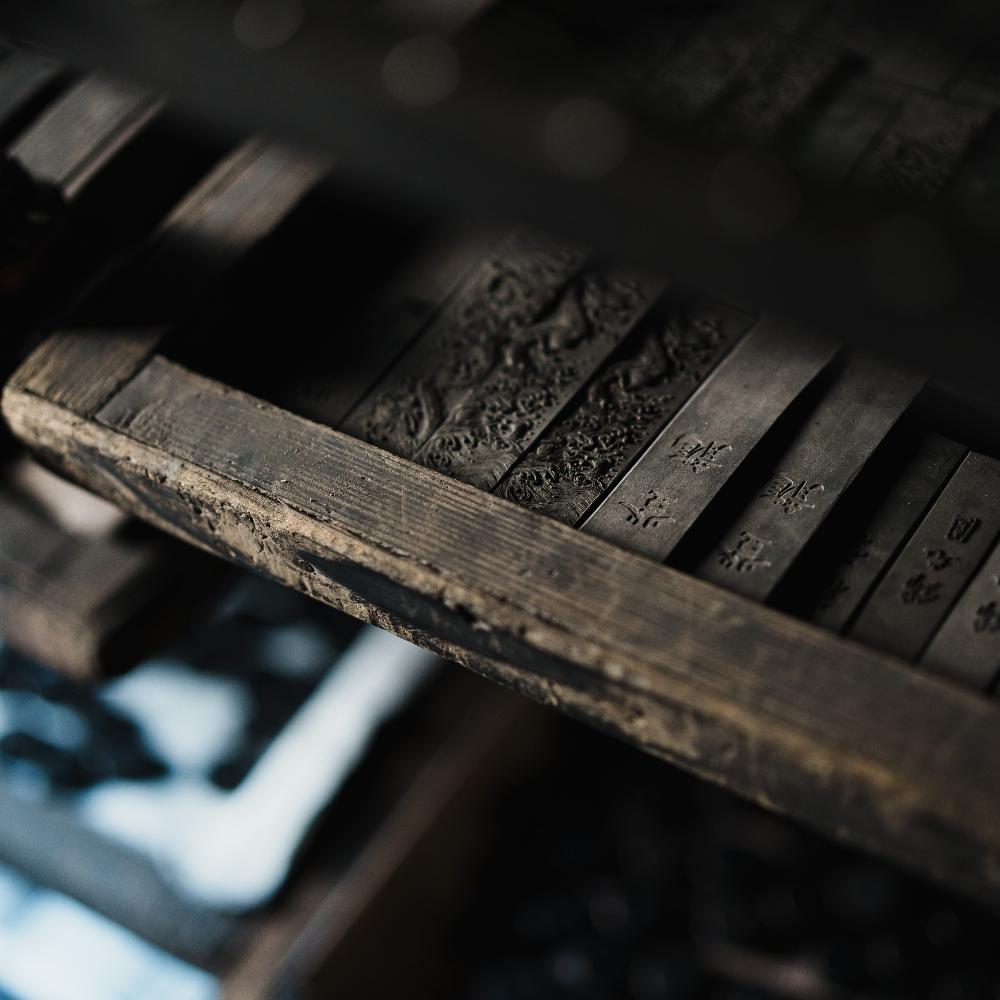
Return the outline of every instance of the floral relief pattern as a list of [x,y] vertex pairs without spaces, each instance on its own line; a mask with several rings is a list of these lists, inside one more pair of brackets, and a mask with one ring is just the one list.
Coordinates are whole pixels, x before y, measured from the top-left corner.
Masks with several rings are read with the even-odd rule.
[[468,389],[483,381],[497,366],[515,363],[527,346],[524,331],[582,265],[585,254],[581,247],[519,230],[473,270],[455,295],[443,306],[436,319],[341,426],[344,431],[405,457],[412,457],[446,418]]
[[610,274],[590,270],[568,285],[550,312],[505,341],[503,356],[491,375],[467,395],[417,457],[427,465],[490,490],[559,410],[586,381],[647,311],[659,293],[660,283],[637,274]]
[[732,344],[743,327],[735,314],[723,308],[684,310],[676,306],[643,327],[632,350],[606,368],[592,383],[580,403],[548,432],[500,484],[499,496],[573,524],[600,498],[618,474],[675,412]]

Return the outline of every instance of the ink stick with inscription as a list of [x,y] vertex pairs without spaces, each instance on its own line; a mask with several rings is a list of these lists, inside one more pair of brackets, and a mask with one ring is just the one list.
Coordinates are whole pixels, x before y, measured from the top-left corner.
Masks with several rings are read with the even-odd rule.
[[570,524],[578,523],[616,479],[642,451],[752,323],[751,316],[711,300],[677,301],[666,297],[591,382],[576,403],[560,415],[500,483],[495,492],[506,499]]
[[806,614],[813,622],[834,631],[842,631],[850,622],[909,534],[930,506],[968,450],[956,442],[932,433],[923,438],[895,475],[891,486],[883,493],[870,494],[874,509],[869,502],[864,505],[867,514],[860,517],[840,546],[841,557],[818,592],[818,597]]
[[918,658],[992,546],[1000,530],[1000,462],[975,452],[968,454],[868,601],[849,634],[855,638],[908,659]]
[[888,432],[903,414],[922,385],[922,380],[866,358],[851,356],[771,470],[755,488],[726,533],[695,570],[697,576],[765,602]]
[[990,688],[1000,668],[1000,547],[996,547],[966,589],[946,618],[921,659],[923,666],[984,691]]
[[749,332],[663,430],[583,526],[584,530],[654,559],[665,560],[682,538],[775,422],[836,354],[836,347],[765,319]]

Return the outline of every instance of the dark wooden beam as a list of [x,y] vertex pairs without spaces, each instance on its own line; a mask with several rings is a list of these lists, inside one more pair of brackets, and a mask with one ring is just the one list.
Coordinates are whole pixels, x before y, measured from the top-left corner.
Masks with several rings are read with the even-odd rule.
[[115,340],[65,334],[60,342],[68,357],[93,350],[92,361],[64,366],[59,396],[36,378],[41,365],[52,372],[54,347],[42,348],[15,376],[4,395],[3,410],[15,433],[64,471],[143,518],[203,548],[277,579],[366,621],[374,622],[544,702],[588,721],[646,750],[829,832],[897,859],[997,905],[1000,901],[1000,801],[994,780],[1000,760],[1000,715],[995,704],[894,659],[625,551],[185,370],[157,355],[131,354],[132,375],[105,402],[81,401],[77,373],[122,362]]

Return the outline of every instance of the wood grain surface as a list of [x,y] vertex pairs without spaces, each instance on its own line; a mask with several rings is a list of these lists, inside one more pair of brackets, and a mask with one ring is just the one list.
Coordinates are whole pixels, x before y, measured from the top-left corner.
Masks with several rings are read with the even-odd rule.
[[4,394],[4,414],[19,437],[91,488],[176,535],[424,645],[524,693],[608,730],[639,747],[829,832],[887,855],[994,903],[1000,902],[1000,802],[994,790],[1000,735],[996,705],[889,657],[743,599],[185,370],[155,355],[145,362],[135,353],[135,373],[94,413],[76,403],[75,372],[117,364],[114,341],[89,338],[72,348],[94,358],[67,368],[58,401],[32,388],[37,367],[50,364],[45,347],[29,359]]

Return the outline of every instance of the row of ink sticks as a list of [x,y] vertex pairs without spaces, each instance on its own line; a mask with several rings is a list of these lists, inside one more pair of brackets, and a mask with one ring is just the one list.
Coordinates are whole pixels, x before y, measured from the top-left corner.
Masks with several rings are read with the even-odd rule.
[[925,379],[764,317],[688,293],[672,293],[647,275],[607,267],[555,241],[521,231],[478,262],[395,363],[338,424],[340,429],[437,470],[753,599],[792,608],[815,622],[988,691],[1000,663],[1000,463],[932,432],[914,405]]
[[[601,266],[580,248],[520,231],[479,262],[429,319],[389,371],[335,422],[341,429],[660,561],[671,560],[694,574],[759,600],[775,600],[838,507],[854,507],[857,515],[839,547],[843,555],[807,613],[813,620],[987,690],[1000,661],[1000,552],[993,547],[1000,532],[1000,464],[935,435],[901,437],[893,432],[922,388],[922,379],[857,355],[843,356],[836,346],[721,304],[673,299],[656,278]],[[14,146],[19,159],[72,198],[123,140],[156,113],[157,102],[142,94],[86,80]],[[319,176],[318,168],[283,152],[246,181],[258,205],[293,176],[289,204]],[[855,500],[873,456],[891,442],[898,471],[884,492],[866,490],[866,503]],[[62,140],[74,114],[98,94],[106,120],[81,118],[91,142],[76,146]],[[726,530],[701,549],[691,541],[708,514],[726,520]],[[73,149],[72,163],[60,164],[59,149]],[[772,441],[785,416],[781,448]],[[809,410],[798,404],[808,396],[818,397]]]

